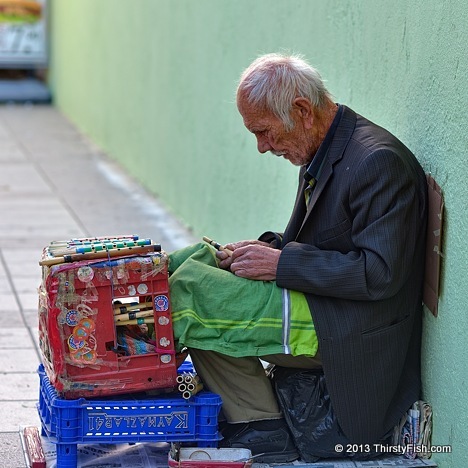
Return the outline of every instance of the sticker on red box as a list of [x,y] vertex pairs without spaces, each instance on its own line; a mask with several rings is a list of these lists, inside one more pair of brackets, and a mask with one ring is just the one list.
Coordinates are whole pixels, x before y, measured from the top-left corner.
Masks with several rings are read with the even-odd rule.
[[155,310],[158,311],[167,311],[169,307],[169,301],[167,296],[165,295],[159,295],[154,298],[154,302]]

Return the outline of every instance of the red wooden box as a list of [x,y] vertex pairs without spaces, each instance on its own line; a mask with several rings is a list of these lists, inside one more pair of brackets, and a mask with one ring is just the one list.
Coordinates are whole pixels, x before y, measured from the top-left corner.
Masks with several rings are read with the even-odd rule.
[[43,363],[51,383],[62,398],[94,397],[161,389],[175,389],[177,372],[169,296],[167,265],[168,257],[164,251],[138,255],[88,260],[51,266],[43,266],[43,277],[39,292],[39,337]]

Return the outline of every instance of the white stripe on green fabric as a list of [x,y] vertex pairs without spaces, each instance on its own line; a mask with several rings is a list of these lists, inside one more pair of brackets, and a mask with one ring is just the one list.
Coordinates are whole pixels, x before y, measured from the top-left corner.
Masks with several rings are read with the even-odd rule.
[[214,319],[201,318],[197,313],[189,309],[171,313],[173,322],[178,322],[185,318],[189,317],[201,324],[204,328],[219,329],[242,329],[240,330],[253,329],[258,327],[279,328],[283,328],[282,319],[268,318],[263,317],[256,319],[243,320],[243,321],[238,320],[222,319],[218,318]]
[[313,356],[316,354],[318,347],[318,342],[313,321],[307,300],[304,294],[300,292],[292,290],[289,290],[291,317],[290,333],[289,342],[292,355],[306,355]]
[[291,354],[291,349],[289,343],[290,336],[291,318],[290,297],[289,290],[283,288],[282,291],[283,305],[283,309],[282,313],[283,317],[283,344],[284,354]]

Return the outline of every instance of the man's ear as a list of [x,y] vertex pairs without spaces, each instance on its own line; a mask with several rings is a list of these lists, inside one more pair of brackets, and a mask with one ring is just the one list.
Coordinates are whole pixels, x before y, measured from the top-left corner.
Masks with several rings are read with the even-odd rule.
[[312,128],[314,117],[313,105],[307,98],[301,97],[296,97],[293,102],[293,110],[297,112],[302,120],[306,129]]

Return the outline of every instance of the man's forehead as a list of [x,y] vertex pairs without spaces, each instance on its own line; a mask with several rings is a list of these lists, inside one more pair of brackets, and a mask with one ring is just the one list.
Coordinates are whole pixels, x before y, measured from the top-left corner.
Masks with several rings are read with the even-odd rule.
[[251,114],[249,115],[243,115],[244,125],[250,130],[261,130],[265,127],[269,126],[272,122],[272,117],[264,116],[260,114]]
[[238,109],[244,121],[244,125],[249,129],[260,127],[271,124],[275,117],[273,113],[266,110],[260,106],[249,103],[244,99],[238,99]]

